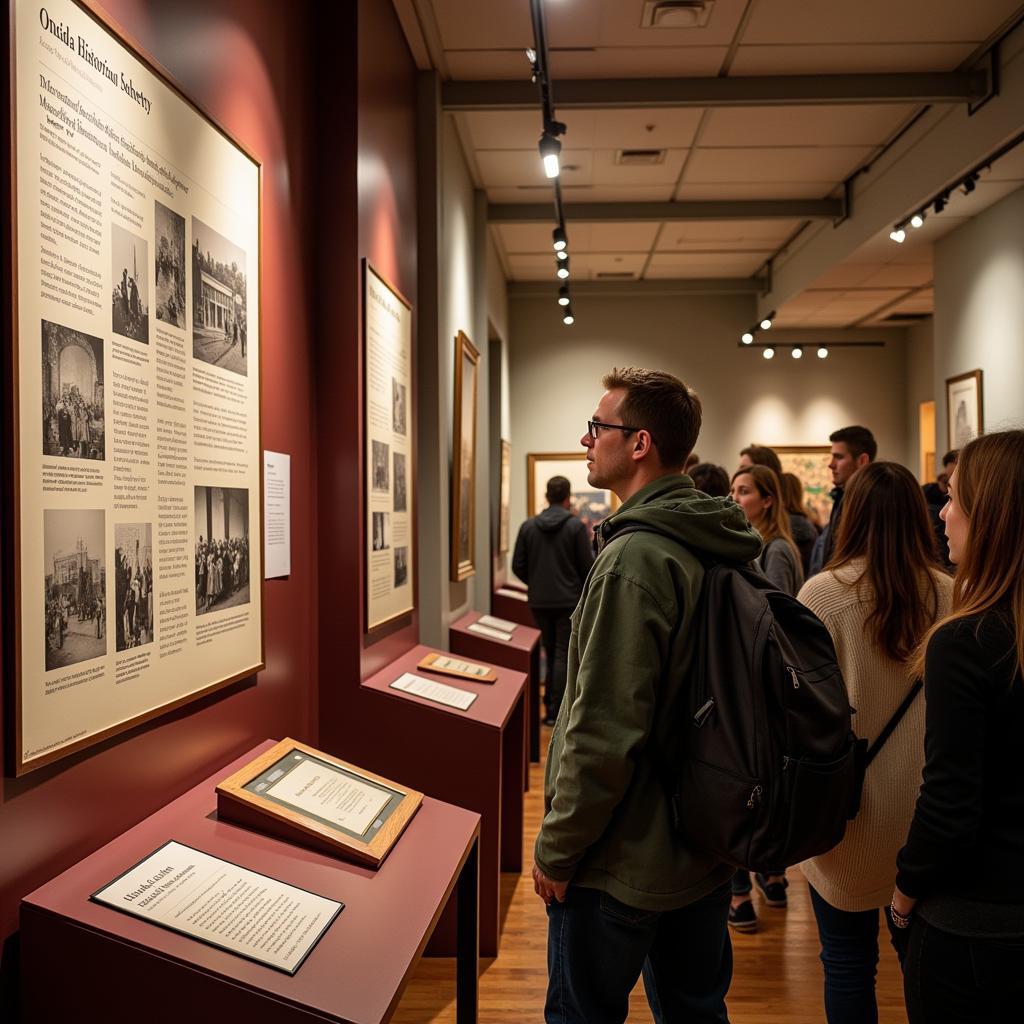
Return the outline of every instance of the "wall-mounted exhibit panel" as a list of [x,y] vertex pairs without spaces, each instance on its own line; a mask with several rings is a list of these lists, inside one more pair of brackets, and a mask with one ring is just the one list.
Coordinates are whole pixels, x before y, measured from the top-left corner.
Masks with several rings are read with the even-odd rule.
[[[379,872],[217,818],[215,785],[273,747],[268,740],[24,898],[21,907],[22,1012],[26,1021],[102,1020],[107,1024],[176,1024],[183,1020],[244,1020],[249,1024],[310,1024],[314,1022],[369,1024],[388,1020],[449,898],[457,891],[457,1021],[476,1021],[478,956],[477,905],[479,815],[427,797]],[[136,905],[167,885],[172,896],[197,873],[210,870],[210,878],[157,922],[112,907]],[[207,906],[225,886],[235,886],[213,906]],[[138,878],[124,871],[134,865],[147,869]],[[262,933],[256,949],[247,949],[254,932]],[[186,929],[180,921],[191,916],[199,919]],[[59,984],[55,984],[54,961],[60,961]],[[105,903],[89,899],[101,892]],[[263,904],[240,911],[241,904]]]
[[16,137],[12,165],[16,283],[10,359],[14,400],[7,421],[14,446],[15,719],[12,767],[19,775],[263,668],[260,399],[260,164],[210,119],[91,5],[61,0],[41,4],[15,0],[12,38]]
[[449,630],[449,647],[453,654],[476,659],[522,672],[527,675],[529,696],[528,747],[530,760],[538,763],[540,756],[541,697],[540,692],[540,631],[533,627],[484,615],[474,611],[468,613],[452,624]]

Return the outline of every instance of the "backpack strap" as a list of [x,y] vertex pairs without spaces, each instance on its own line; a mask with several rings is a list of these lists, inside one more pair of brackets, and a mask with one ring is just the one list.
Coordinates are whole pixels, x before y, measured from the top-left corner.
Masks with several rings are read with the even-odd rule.
[[864,764],[865,769],[869,766],[911,706],[917,695],[923,687],[923,682],[919,677],[913,684],[910,690],[900,705],[893,714],[874,742],[866,752]]

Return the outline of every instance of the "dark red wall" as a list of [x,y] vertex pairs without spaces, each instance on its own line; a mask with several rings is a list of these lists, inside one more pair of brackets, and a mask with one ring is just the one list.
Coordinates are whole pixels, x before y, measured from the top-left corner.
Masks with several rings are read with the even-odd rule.
[[[263,353],[263,447],[292,455],[292,573],[289,579],[267,581],[264,594],[267,669],[245,684],[18,780],[4,779],[0,796],[0,938],[4,943],[0,1020],[14,1020],[9,987],[16,964],[15,932],[20,897],[147,815],[261,739],[286,735],[317,740],[318,616],[317,579],[322,563],[316,507],[317,448],[322,438],[315,417],[316,352],[321,333],[313,320],[313,266],[318,236],[312,229],[320,196],[334,185],[316,150],[316,138],[324,132],[353,135],[354,121],[318,121],[311,69],[311,39],[317,30],[309,4],[268,0],[105,0],[104,8],[175,77],[183,88],[263,163],[262,341]],[[332,343],[353,347],[356,310],[341,305],[332,311],[339,328]],[[351,251],[332,261],[334,273],[351,273]],[[339,402],[355,405],[356,397],[343,380]],[[351,448],[349,433],[336,446]],[[327,247],[318,256],[331,260]]]

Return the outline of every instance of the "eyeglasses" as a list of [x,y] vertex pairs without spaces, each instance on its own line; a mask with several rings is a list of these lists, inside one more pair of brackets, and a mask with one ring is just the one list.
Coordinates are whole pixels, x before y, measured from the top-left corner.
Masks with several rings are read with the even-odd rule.
[[624,425],[619,425],[600,422],[601,421],[588,420],[588,433],[591,438],[596,441],[599,429],[611,429],[623,431],[626,434],[634,432],[642,428],[636,428]]

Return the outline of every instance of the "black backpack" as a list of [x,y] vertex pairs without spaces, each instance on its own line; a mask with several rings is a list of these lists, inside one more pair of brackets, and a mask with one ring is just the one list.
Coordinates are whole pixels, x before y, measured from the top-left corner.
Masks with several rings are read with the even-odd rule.
[[[738,867],[764,872],[777,870],[830,850],[843,838],[847,822],[857,813],[866,760],[866,742],[857,739],[851,728],[851,710],[830,633],[812,611],[773,586],[761,573],[743,564],[705,562],[698,550],[692,552],[706,566],[702,590],[691,628],[697,641],[676,749],[660,763],[676,827],[688,843]],[[632,524],[613,535],[655,531]]]

